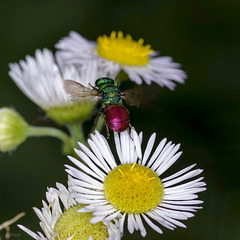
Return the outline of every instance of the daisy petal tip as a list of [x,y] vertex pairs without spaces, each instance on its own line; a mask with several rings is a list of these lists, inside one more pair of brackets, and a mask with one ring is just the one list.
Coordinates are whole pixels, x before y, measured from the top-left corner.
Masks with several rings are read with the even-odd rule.
[[19,224],[16,225],[21,229],[25,228],[24,227],[23,225]]
[[147,233],[146,230],[144,231],[140,231],[141,236],[144,237],[145,237]]
[[79,208],[81,209],[77,210],[77,212],[82,213],[83,213],[87,212],[85,208]]
[[95,217],[91,218],[90,223],[94,224],[99,222],[103,220],[104,217],[102,216],[97,216],[99,217]]

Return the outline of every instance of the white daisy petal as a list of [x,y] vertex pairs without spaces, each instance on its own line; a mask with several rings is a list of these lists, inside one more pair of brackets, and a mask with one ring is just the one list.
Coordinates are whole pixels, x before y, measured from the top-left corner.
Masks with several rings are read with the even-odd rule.
[[173,147],[170,151],[169,149],[169,154],[166,153],[168,152],[165,153],[167,156],[166,155],[164,161],[161,166],[163,168],[166,164],[170,162],[170,161],[174,155],[179,149],[180,148],[180,144],[178,144],[174,146],[173,144]]
[[[88,199],[84,199],[83,197],[80,197],[73,195],[74,198],[78,203],[83,204],[90,204],[95,203],[100,205],[102,203],[106,201],[103,199],[90,199],[92,198]],[[85,209],[80,212],[90,212],[84,208]]]
[[110,221],[114,220],[114,219],[119,217],[121,215],[120,211],[121,213],[120,209],[119,211],[117,211],[105,218],[104,221]]
[[196,212],[196,209],[200,209],[203,207],[195,206],[181,206],[170,204],[166,204],[162,202],[160,205],[160,206],[165,208],[178,210],[185,211],[189,211]]
[[86,174],[82,172],[80,173],[75,170],[75,169],[70,166],[66,165],[66,167],[70,170],[67,170],[65,171],[74,176],[76,176],[83,181],[87,182],[88,183],[92,184],[92,186],[96,185],[99,187],[97,188],[102,188],[102,183],[95,180],[94,178],[90,177]]
[[124,142],[125,136],[123,132],[119,134],[120,136],[120,143],[121,153],[122,159],[120,159],[122,164],[126,164],[127,163],[127,159],[125,155],[123,155],[127,152],[122,150],[126,149],[125,148],[125,140]]
[[124,227],[124,223],[126,216],[126,212],[124,213],[123,214],[119,221],[120,225],[120,231],[123,232]]
[[92,218],[91,217],[90,223],[94,224],[104,220],[105,216],[106,215],[102,215],[100,216],[96,216]]
[[122,148],[125,150],[122,152],[126,154],[123,156],[126,162],[127,163],[131,163],[130,160],[130,150],[129,152],[130,139],[128,135],[129,135],[128,131],[127,130],[123,132],[121,132],[121,136],[123,136],[123,143]]
[[98,197],[103,196],[104,196],[102,192],[98,192],[95,190],[88,189],[84,187],[74,186],[73,187],[72,185],[71,190],[75,191],[79,191],[83,193],[84,194],[88,194],[97,195]]
[[155,210],[156,210],[155,208],[154,210],[146,213],[147,216],[148,214],[148,216],[156,221],[163,226],[171,230],[174,230],[175,226],[171,223],[162,217],[162,212],[160,215],[157,211],[157,214]]
[[[104,211],[104,210],[100,212],[94,212],[94,215],[97,216],[106,216],[110,215],[110,216],[116,213],[116,210],[114,208],[110,208],[110,209]],[[104,219],[107,221],[109,220]],[[115,218],[114,216],[113,219]],[[116,215],[118,215],[117,213]]]
[[156,171],[157,174],[160,175],[164,173],[175,161],[177,161],[180,156],[181,156],[182,152],[179,152],[171,158],[162,168],[160,165]]
[[166,200],[162,200],[162,203],[174,204],[179,205],[184,205],[182,206],[186,205],[190,205],[201,204],[204,202],[200,200],[181,201],[176,201]]
[[[93,152],[101,163],[102,163],[102,166],[103,164],[107,172],[111,171],[111,170],[106,162],[102,156],[98,148],[95,143],[91,140],[89,138],[88,143],[91,148]],[[94,160],[93,157],[92,159]]]
[[37,240],[43,239],[41,240],[45,239],[44,240],[48,238],[42,238],[30,230],[25,227],[21,225],[16,225],[28,234],[33,238]]
[[119,136],[119,134],[118,133],[114,131],[114,138],[116,149],[119,159],[121,163],[125,163],[123,162],[124,160],[122,156],[121,147]]
[[134,221],[133,214],[130,213],[128,216],[128,229],[131,234],[134,232],[134,228],[135,222]]
[[156,137],[156,133],[153,133],[150,138],[146,147],[146,149],[144,153],[142,164],[142,165],[146,165],[146,162],[152,150],[152,148],[154,144]]
[[147,167],[151,167],[152,163],[156,161],[156,159],[159,155],[163,148],[166,143],[167,139],[165,137],[159,144],[156,149],[149,161],[148,160]]
[[[99,168],[97,172],[98,173],[93,172],[91,169],[87,167],[79,161],[74,158],[70,156],[69,155],[69,159],[75,164],[82,169],[83,169],[83,171],[95,178],[100,179],[98,180],[102,180],[104,179],[104,175],[100,170]],[[90,167],[94,168],[93,166],[95,165],[91,164],[91,161],[89,161],[89,158],[82,152],[78,150],[75,150],[75,151],[82,160],[83,158],[85,162],[88,163],[88,167],[90,163],[90,166]]]
[[197,198],[199,196],[195,194],[186,194],[184,195],[164,195],[163,199],[166,200],[192,200]]
[[86,146],[81,143],[78,143],[81,148],[86,154],[90,159],[93,162],[107,173],[110,169],[108,168],[107,170],[106,166],[107,165],[105,165],[100,161],[99,160]]
[[137,134],[135,130],[133,130],[133,138],[136,149],[137,155],[140,160],[142,160],[142,156],[141,145],[141,140],[139,136]]
[[176,220],[176,219],[168,217],[167,215],[163,215],[165,216],[163,217],[171,223],[175,225],[176,226],[177,226],[181,227],[186,228],[186,225],[185,225],[179,221]]
[[133,131],[131,131],[130,136],[130,144],[129,149],[130,153],[128,154],[130,154],[129,158],[131,162],[137,162],[137,155],[135,149],[135,147],[133,139]]
[[179,185],[174,187],[168,188],[165,189],[165,194],[177,194],[181,193],[180,194],[184,192],[184,193],[190,190],[193,194],[197,189],[199,193],[200,192],[204,189],[206,188],[202,188],[200,187],[205,186],[205,184],[201,182],[197,184],[192,184],[196,181],[191,181],[191,182],[184,184]]
[[[164,156],[165,156],[170,152],[173,147],[171,140],[170,142],[169,142],[165,145],[161,151],[161,152],[158,157],[153,164],[151,168],[151,169],[155,170],[165,159]],[[167,154],[165,154],[167,150],[168,150]]]
[[150,227],[157,232],[161,234],[163,233],[161,229],[157,226],[146,216],[144,215],[146,214],[142,214],[143,217]]
[[145,237],[147,232],[146,231],[146,230],[143,224],[140,214],[135,214],[136,222],[138,226],[138,230],[139,229],[142,236]]
[[195,164],[194,164],[190,166],[185,168],[170,176],[162,179],[162,182],[164,182],[172,179],[179,176],[180,175],[181,175],[186,172],[193,168],[193,167],[197,165]]
[[161,207],[156,207],[158,208],[154,209],[154,211],[163,217],[164,217],[164,215],[171,217],[173,217],[177,219],[183,220],[187,220],[186,219],[194,216],[194,214],[193,213],[185,212],[178,211],[170,209],[166,209]]
[[[69,178],[69,188],[76,186],[78,186],[88,188],[92,188],[92,184],[76,179],[71,178],[73,179],[70,180]],[[102,186],[97,186],[95,185],[94,187],[96,191],[101,190],[99,191],[103,191],[103,186],[101,185]]]
[[[102,212],[111,210],[111,212],[113,212],[117,211],[114,207],[108,204],[104,205],[102,203],[101,210],[99,213],[95,213],[98,215]],[[103,213],[104,215],[106,214],[104,213]]]
[[106,147],[106,145],[104,141],[99,137],[98,136],[97,132],[96,131],[96,135],[91,134],[91,137],[94,142],[98,148],[98,149],[103,157],[107,160],[107,162],[110,166],[112,169],[116,167],[116,162],[115,164],[113,157],[112,159],[112,154],[109,153],[108,147]]
[[180,182],[185,180],[196,176],[200,174],[200,172],[201,174],[203,170],[199,169],[196,169],[184,174],[183,176],[178,177],[174,179],[163,183],[163,184],[165,188],[173,185]]

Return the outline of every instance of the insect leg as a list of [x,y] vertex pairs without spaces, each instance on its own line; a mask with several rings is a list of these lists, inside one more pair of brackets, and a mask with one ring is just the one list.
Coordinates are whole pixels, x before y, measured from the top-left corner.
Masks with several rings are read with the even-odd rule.
[[94,121],[93,127],[92,128],[89,134],[89,135],[92,134],[95,129],[97,125],[98,121],[100,115],[103,115],[103,110],[102,109],[104,108],[101,107]]
[[120,77],[123,73],[123,71],[121,70],[116,77],[114,81],[114,84],[115,86],[119,86],[120,78]]
[[106,129],[107,139],[111,139],[110,138],[109,128],[106,122],[105,123]]
[[127,129],[130,139],[133,141],[133,139],[130,134],[130,129],[132,129],[133,128],[134,129],[131,124],[129,122],[129,127]]

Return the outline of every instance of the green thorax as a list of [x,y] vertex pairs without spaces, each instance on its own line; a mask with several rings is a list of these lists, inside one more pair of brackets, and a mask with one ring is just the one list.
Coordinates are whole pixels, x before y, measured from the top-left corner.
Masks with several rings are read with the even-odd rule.
[[123,104],[121,96],[121,93],[118,87],[114,85],[114,80],[110,78],[101,78],[97,80],[96,81],[95,83],[98,88],[99,92],[102,96],[102,102],[104,105],[119,104]]

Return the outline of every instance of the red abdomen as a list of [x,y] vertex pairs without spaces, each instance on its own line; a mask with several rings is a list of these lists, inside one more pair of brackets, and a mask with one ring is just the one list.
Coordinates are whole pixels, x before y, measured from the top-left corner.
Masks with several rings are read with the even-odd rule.
[[117,132],[121,132],[126,130],[129,126],[130,120],[129,113],[127,109],[124,105],[119,104],[115,104],[113,105],[109,105],[104,108],[104,115],[106,123],[110,129]]

